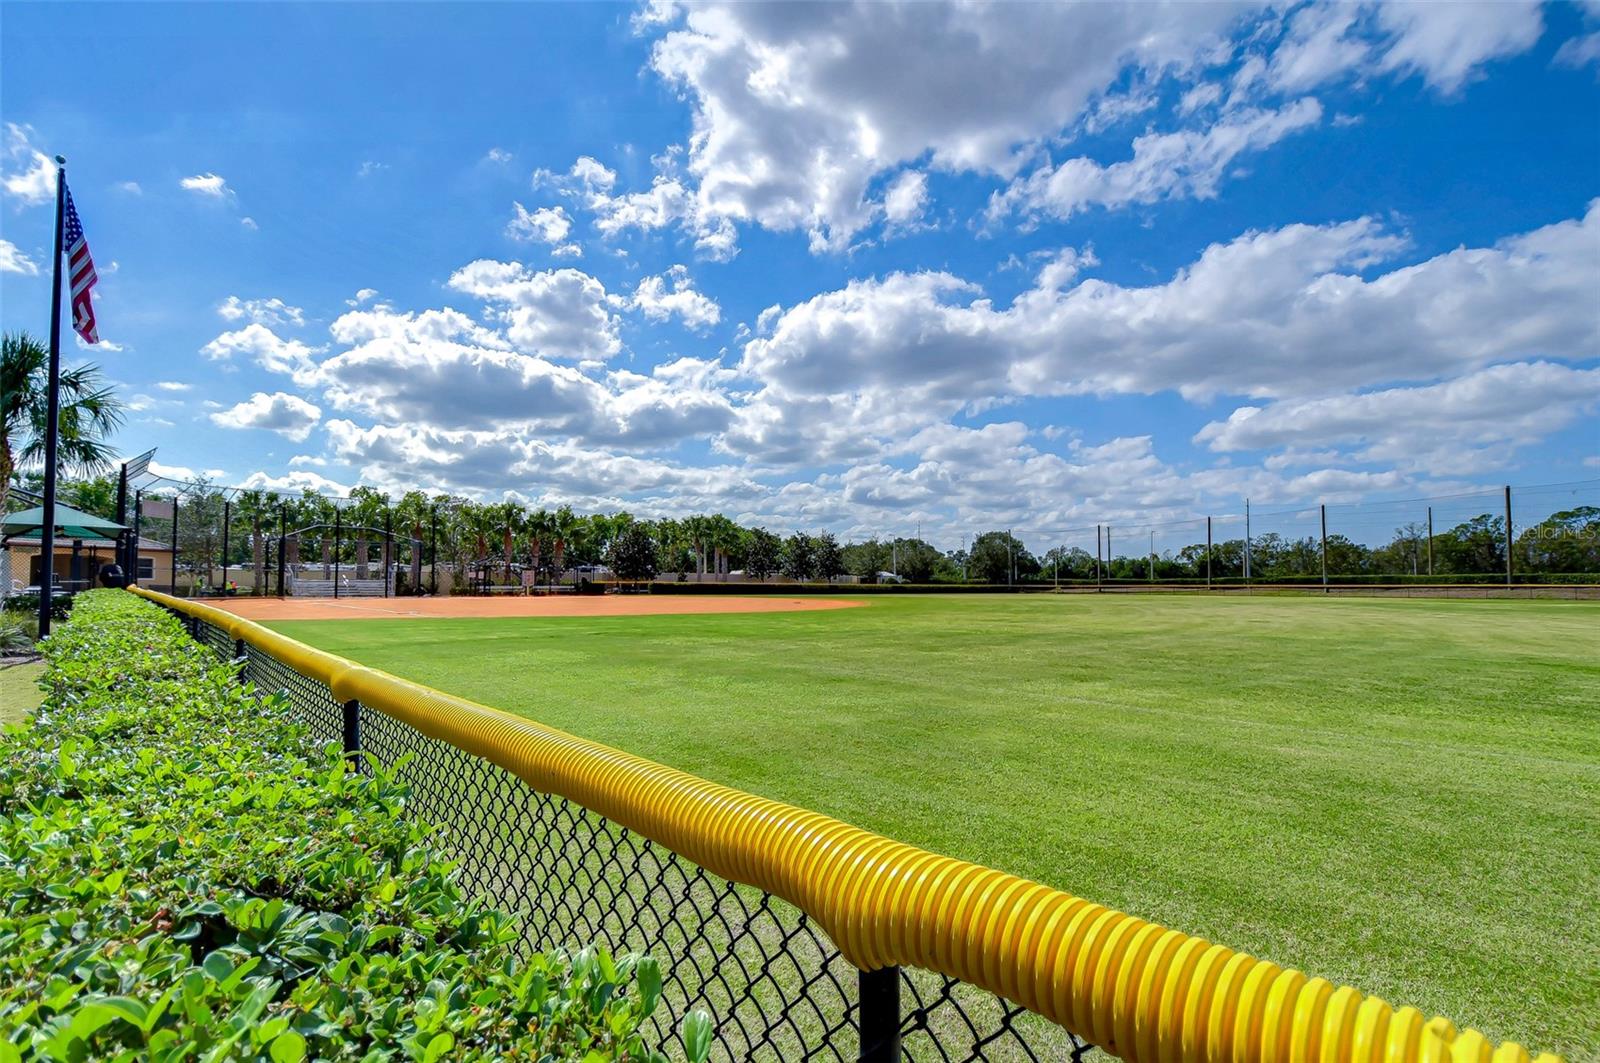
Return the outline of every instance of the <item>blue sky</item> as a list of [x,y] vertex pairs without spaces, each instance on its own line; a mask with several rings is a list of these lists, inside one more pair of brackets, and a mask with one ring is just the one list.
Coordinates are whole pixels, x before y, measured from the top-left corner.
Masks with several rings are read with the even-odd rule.
[[[1600,477],[1600,4],[878,5],[5,5],[0,50],[4,136],[0,284],[5,328],[48,332],[49,155],[61,152],[99,269],[100,349],[66,353],[99,361],[133,404],[121,445],[226,483],[337,490],[362,482],[656,515],[719,510],[743,521],[852,534],[923,531],[951,543],[973,527],[1056,528],[1327,499],[1399,497]],[[76,46],[65,77],[58,43],[68,24]]]

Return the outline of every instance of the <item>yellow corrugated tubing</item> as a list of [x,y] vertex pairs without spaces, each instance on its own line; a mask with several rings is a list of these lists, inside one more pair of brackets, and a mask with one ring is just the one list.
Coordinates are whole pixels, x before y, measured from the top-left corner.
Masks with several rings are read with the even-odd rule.
[[[1124,1060],[1208,1063],[1530,1063],[1529,1053],[1512,1041],[1496,1047],[1478,1032],[1329,983],[1008,874],[928,852],[802,809],[730,789],[650,761],[324,653],[219,609],[139,589],[139,595],[213,624],[332,689],[339,701],[353,700],[505,768],[537,789],[566,798],[643,835],[726,879],[760,888],[794,904],[822,927],[849,961],[865,971],[897,964],[940,972],[1017,1002]],[[1559,1063],[1559,1056],[1541,1054],[1537,1063]]]

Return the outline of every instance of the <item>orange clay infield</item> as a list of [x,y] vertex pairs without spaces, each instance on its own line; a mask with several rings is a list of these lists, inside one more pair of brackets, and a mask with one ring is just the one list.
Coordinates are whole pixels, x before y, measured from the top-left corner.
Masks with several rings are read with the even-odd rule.
[[405,619],[430,617],[489,618],[540,617],[582,617],[759,613],[840,609],[864,605],[859,601],[809,597],[657,596],[641,595],[569,596],[556,595],[483,597],[479,596],[314,599],[236,598],[205,599],[206,603],[251,620]]

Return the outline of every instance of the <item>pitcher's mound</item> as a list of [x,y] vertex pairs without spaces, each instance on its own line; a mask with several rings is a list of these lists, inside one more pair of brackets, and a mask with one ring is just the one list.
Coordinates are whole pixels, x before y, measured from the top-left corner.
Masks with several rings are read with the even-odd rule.
[[826,598],[770,596],[672,595],[640,595],[589,596],[563,595],[477,597],[473,596],[373,598],[257,598],[243,597],[206,599],[206,603],[256,621],[458,617],[497,618],[524,617],[580,617],[756,613],[825,610],[861,606],[861,601]]

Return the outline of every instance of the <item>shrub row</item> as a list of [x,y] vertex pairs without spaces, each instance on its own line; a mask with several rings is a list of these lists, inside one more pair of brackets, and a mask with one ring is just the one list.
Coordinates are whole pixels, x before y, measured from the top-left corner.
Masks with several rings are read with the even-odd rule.
[[[70,620],[46,641],[46,700],[32,725],[11,728],[0,742],[0,1061],[42,1059],[402,1059],[658,1060],[639,1030],[659,1000],[662,970],[649,956],[613,958],[599,948],[516,959],[512,920],[466,894],[425,829],[404,816],[407,791],[381,769],[356,774],[334,747],[317,748],[280,698],[258,699],[238,682],[233,668],[198,648],[165,611],[122,592],[103,590],[80,595]],[[711,1034],[708,1017],[698,1012],[683,1025],[691,1059],[704,1059]]]

